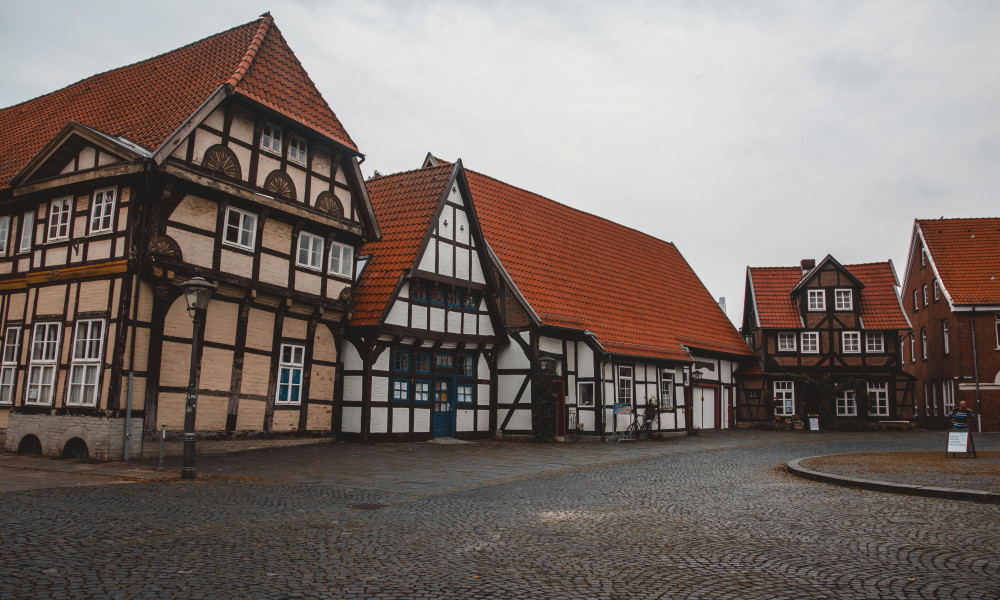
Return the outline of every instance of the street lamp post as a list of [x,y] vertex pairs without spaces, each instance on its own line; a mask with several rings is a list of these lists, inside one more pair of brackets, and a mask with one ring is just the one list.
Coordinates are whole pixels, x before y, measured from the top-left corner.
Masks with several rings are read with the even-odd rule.
[[205,312],[211,296],[217,286],[200,277],[196,277],[181,285],[186,299],[187,309],[193,320],[193,329],[188,388],[186,400],[184,431],[183,464],[181,472],[182,479],[192,479],[196,478],[195,457],[195,422],[196,412],[199,358],[199,344],[201,328],[203,324]]

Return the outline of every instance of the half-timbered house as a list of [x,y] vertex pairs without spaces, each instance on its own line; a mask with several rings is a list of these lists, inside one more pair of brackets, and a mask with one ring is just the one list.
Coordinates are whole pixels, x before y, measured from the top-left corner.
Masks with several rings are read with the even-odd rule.
[[732,426],[736,369],[753,354],[674,245],[572,208],[428,155],[421,170],[370,179],[368,185],[385,237],[362,250],[371,257],[361,274],[355,315],[344,345],[344,433],[433,435],[527,435],[547,431],[556,436],[577,433],[595,435],[624,430],[650,404],[655,404],[654,430],[679,433],[690,427],[716,428]]
[[363,246],[355,311],[342,345],[343,364],[340,431],[346,439],[426,439],[430,437],[483,437],[492,435],[495,428],[496,345],[505,339],[495,304],[495,290],[489,278],[489,259],[463,167],[461,162],[370,179],[367,187],[381,227],[382,237]]
[[828,424],[834,420],[908,420],[913,418],[913,379],[902,372],[899,347],[909,335],[910,325],[899,302],[898,282],[892,262],[843,265],[829,255],[821,261],[803,260],[800,267],[748,267],[742,333],[757,355],[762,368],[748,370],[741,375],[738,417],[743,421],[804,421],[808,415],[818,415]]
[[44,96],[0,110],[0,309],[4,346],[0,393],[0,427],[6,428],[6,448],[111,458],[121,457],[128,443],[133,456],[163,423],[172,435],[183,428],[192,326],[179,285],[198,275],[218,285],[208,309],[203,335],[196,429],[204,439],[332,433],[338,336],[350,308],[356,249],[379,233],[360,173],[358,149],[304,70],[269,14],[256,20],[148,60],[96,75]]
[[918,423],[924,427],[941,429],[952,426],[946,415],[963,400],[977,413],[974,429],[1000,431],[1000,218],[919,219],[914,222],[903,288],[904,305],[913,323],[913,335],[909,344],[904,344],[905,370],[919,380],[917,384]]

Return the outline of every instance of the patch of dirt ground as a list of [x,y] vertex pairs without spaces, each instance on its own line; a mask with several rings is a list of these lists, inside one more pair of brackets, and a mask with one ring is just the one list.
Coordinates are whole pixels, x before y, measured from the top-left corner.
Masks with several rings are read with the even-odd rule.
[[807,459],[800,463],[803,467],[820,472],[859,478],[920,485],[981,490],[1000,492],[1000,451],[978,452],[978,458],[952,457],[941,451],[931,452],[896,452],[834,455]]

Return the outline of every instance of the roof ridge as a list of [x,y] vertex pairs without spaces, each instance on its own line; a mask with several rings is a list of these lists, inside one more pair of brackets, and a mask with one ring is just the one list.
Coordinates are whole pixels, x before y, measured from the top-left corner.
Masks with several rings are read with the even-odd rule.
[[128,64],[119,66],[91,75],[68,84],[62,87],[58,88],[9,106],[0,108],[0,113],[11,110],[23,105],[57,93],[67,89],[81,84],[87,81],[101,77],[113,72],[156,60],[168,55],[207,41],[214,38],[223,36],[233,31],[243,28],[257,20],[250,21],[230,28],[221,32],[215,33],[189,43]]
[[377,181],[382,179],[391,178],[422,172],[432,171],[440,169],[447,169],[454,168],[455,162],[441,165],[425,167],[421,167],[404,171],[395,172],[395,173],[373,175],[365,181],[367,182],[371,181]]
[[274,21],[269,12],[264,12],[258,19],[259,23],[256,31],[248,46],[246,53],[237,65],[232,75],[224,83],[234,89],[246,74],[252,64],[261,45],[267,33]]
[[672,242],[658,238],[650,234],[626,225],[622,224],[600,215],[577,208],[504,181],[471,169],[466,168],[466,172],[471,172],[475,174],[512,188],[583,215],[595,218],[615,227],[630,231],[636,233],[656,242],[667,244],[676,248],[676,245]]

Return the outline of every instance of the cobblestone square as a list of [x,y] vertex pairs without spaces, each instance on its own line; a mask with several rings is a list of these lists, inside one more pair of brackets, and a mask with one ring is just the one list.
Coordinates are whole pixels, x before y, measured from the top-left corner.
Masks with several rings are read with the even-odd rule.
[[[1000,598],[1000,506],[866,491],[807,481],[784,472],[786,461],[816,455],[938,449],[941,433],[821,434],[726,432],[666,443],[603,444],[332,445],[198,459],[201,476],[195,483],[171,480],[16,491],[0,494],[0,554],[3,558],[0,598],[158,599],[163,598],[696,598]],[[1000,438],[983,437],[976,440],[983,452],[1000,448]]]

